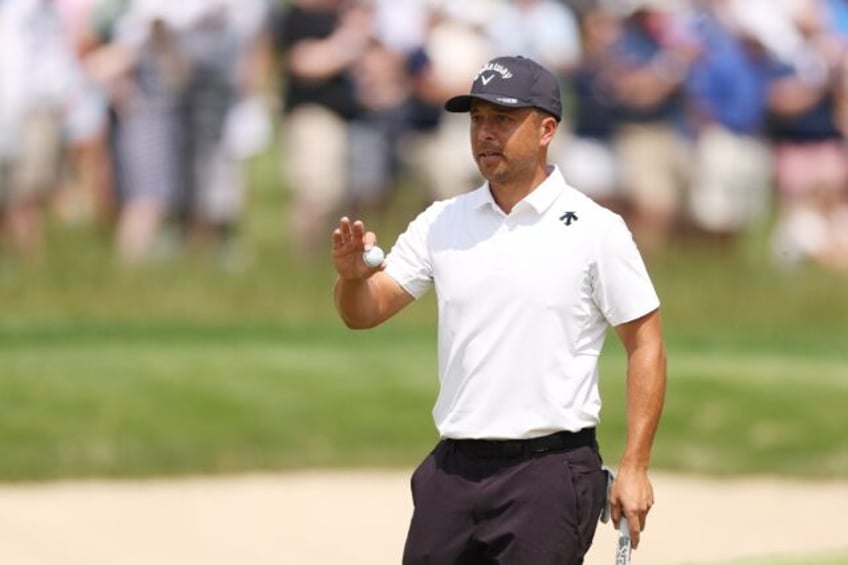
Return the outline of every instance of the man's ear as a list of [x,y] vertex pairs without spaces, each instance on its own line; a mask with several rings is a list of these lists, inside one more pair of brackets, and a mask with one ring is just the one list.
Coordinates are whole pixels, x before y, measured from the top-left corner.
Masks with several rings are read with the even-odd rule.
[[542,117],[540,125],[541,131],[541,138],[540,140],[543,145],[548,146],[553,140],[556,134],[559,124],[553,116],[546,114],[542,114]]

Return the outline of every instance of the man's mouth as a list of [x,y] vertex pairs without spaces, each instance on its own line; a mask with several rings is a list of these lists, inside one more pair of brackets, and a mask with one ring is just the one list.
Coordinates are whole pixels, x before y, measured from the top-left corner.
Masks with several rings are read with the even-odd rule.
[[502,155],[499,151],[489,150],[483,150],[485,151],[480,151],[478,154],[479,158],[483,158],[498,157],[502,156]]

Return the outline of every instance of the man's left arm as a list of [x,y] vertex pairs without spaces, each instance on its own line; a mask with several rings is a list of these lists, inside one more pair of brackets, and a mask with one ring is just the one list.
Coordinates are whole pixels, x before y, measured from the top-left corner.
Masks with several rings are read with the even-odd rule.
[[622,514],[627,518],[631,532],[632,545],[634,549],[639,545],[640,532],[645,528],[646,517],[654,501],[653,490],[648,474],[652,447],[663,406],[666,387],[666,356],[659,310],[654,311],[635,320],[616,326],[616,331],[627,352],[627,434],[625,448],[611,494],[611,512],[616,528]]

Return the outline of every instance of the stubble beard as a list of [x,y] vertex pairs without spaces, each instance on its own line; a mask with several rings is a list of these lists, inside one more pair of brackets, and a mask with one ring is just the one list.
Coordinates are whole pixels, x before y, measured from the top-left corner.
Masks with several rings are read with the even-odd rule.
[[478,168],[482,176],[488,181],[490,185],[495,187],[508,186],[521,181],[525,177],[529,178],[532,177],[534,163],[527,163],[511,160],[504,156],[502,162],[488,172],[478,163]]

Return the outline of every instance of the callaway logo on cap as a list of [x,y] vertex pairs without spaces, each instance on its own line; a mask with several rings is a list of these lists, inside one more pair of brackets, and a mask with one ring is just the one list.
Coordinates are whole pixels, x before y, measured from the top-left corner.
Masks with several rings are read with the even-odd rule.
[[469,112],[473,98],[483,100],[499,105],[516,108],[535,107],[551,114],[560,122],[562,113],[560,89],[556,77],[549,71],[531,59],[519,56],[513,57],[500,57],[493,59],[483,66],[473,80],[470,94],[456,96],[445,102],[445,110],[452,112]]

